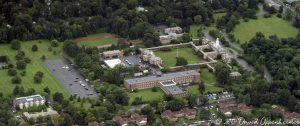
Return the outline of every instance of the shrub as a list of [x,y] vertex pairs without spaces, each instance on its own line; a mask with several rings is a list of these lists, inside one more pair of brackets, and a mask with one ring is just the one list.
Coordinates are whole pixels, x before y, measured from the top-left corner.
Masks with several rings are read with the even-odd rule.
[[21,77],[22,76],[25,76],[26,75],[26,71],[24,71],[20,72]]
[[58,47],[58,43],[57,40],[52,40],[51,45],[53,47]]
[[20,77],[18,76],[16,76],[12,78],[11,81],[13,84],[20,84],[22,81]]
[[26,63],[31,63],[31,59],[29,57],[25,57],[24,60]]
[[22,60],[20,60],[16,62],[17,69],[26,69],[26,62]]
[[19,40],[13,40],[11,43],[11,48],[14,50],[19,50],[21,48],[21,44]]
[[34,52],[38,51],[38,47],[35,43],[32,47],[32,51]]
[[8,75],[10,76],[14,76],[17,75],[17,71],[14,69],[10,68],[8,71]]

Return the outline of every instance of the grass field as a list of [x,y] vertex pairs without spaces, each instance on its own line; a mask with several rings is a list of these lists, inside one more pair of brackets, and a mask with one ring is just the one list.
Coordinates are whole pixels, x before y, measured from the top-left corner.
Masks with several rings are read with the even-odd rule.
[[213,16],[215,20],[216,22],[217,20],[218,19],[226,15],[226,13],[224,12],[220,13],[214,13]]
[[141,97],[143,101],[149,101],[158,100],[162,100],[164,96],[164,92],[159,88],[157,88],[157,92],[153,92],[151,88],[150,89],[138,90],[138,92],[133,92],[128,94],[130,98],[130,103],[132,103],[136,97]]
[[[172,51],[163,51],[155,52],[155,55],[159,57],[163,60],[164,67],[170,68],[168,67],[174,67],[176,64],[177,49],[173,49]],[[189,64],[199,63],[202,62],[206,62],[205,60],[201,58],[194,54],[194,51],[190,48],[179,48],[178,51],[178,55],[179,57],[183,57],[187,60]]]
[[236,27],[233,32],[233,33],[237,40],[240,40],[241,45],[242,44],[249,40],[253,37],[255,36],[256,32],[261,32],[267,37],[271,35],[276,35],[281,38],[295,37],[298,33],[298,29],[292,26],[291,22],[284,20],[275,16],[274,16],[270,18],[265,18],[261,17],[256,20],[249,20],[249,22],[240,21],[242,22],[238,25]]
[[[215,86],[216,82],[216,78],[215,75],[206,68],[204,68],[200,70],[201,82],[202,80],[205,84],[205,93],[210,92],[218,92],[223,91],[223,88],[222,88]],[[192,94],[199,95],[200,93],[198,89],[198,85],[192,85],[187,88],[188,92]]]
[[83,37],[75,39],[75,43],[76,41],[80,46],[93,47],[104,45],[111,44],[117,44],[118,40],[118,36],[114,35],[115,34],[105,33],[99,33],[97,34],[93,34],[86,37]]
[[[52,59],[61,58],[62,48],[62,43],[59,44],[59,47],[53,48],[52,47],[52,52],[47,51],[49,46],[50,48],[50,42],[41,40],[40,44],[38,40],[34,41],[22,42],[21,46],[21,50],[25,52],[26,56],[30,58],[32,60],[30,64],[27,64],[26,73],[26,74],[22,79],[22,84],[18,84],[26,89],[30,88],[34,88],[37,92],[41,93],[43,92],[43,88],[47,86],[49,87],[52,93],[57,92],[62,92],[66,98],[69,94],[68,93],[59,82],[55,79],[44,65],[41,60],[41,56],[45,55],[47,60],[48,59]],[[0,92],[2,92],[5,94],[11,94],[15,86],[15,85],[11,83],[11,79],[12,78],[7,75],[7,70],[0,70],[0,75],[1,79],[0,84]],[[17,52],[11,49],[9,44],[4,44],[0,45],[0,54],[8,56],[10,58],[10,62],[14,64],[16,63],[15,56]],[[44,75],[43,80],[41,84],[35,84],[33,80],[34,74],[38,71],[40,71],[44,73]],[[32,53],[31,48],[34,43],[38,46],[38,50],[37,52],[33,52]],[[51,53],[55,51],[58,53],[55,56],[53,53]],[[20,71],[18,71],[18,75],[20,75]]]

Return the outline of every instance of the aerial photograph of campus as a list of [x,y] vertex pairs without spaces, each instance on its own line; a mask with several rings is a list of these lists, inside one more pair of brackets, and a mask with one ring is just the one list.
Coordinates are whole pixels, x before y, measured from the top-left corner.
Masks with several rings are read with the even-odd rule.
[[0,126],[300,126],[300,0],[0,0]]

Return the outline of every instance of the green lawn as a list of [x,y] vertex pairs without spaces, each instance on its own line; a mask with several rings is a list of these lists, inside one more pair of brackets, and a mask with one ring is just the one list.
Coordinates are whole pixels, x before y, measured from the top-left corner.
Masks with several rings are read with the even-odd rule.
[[216,22],[217,20],[218,19],[226,15],[226,13],[224,12],[220,13],[214,13],[213,16],[215,20]]
[[132,103],[136,97],[141,97],[143,101],[149,101],[158,100],[162,100],[165,94],[164,93],[160,88],[159,89],[158,87],[156,92],[153,92],[151,88],[149,89],[138,90],[138,92],[136,92],[128,93],[128,94],[130,98],[130,103]]
[[199,37],[198,36],[198,32],[197,32],[202,26],[203,30],[202,32],[209,32],[211,30],[216,30],[216,27],[214,26],[208,26],[210,27],[202,25],[198,25],[194,24],[195,25],[191,25],[189,31],[190,37],[191,35],[192,39],[198,39]]
[[[26,73],[26,74],[22,79],[22,84],[18,84],[26,89],[30,88],[34,88],[39,93],[43,92],[43,88],[47,86],[49,87],[52,93],[56,92],[60,92],[64,94],[64,96],[68,96],[69,94],[68,93],[58,81],[57,79],[52,76],[50,71],[46,68],[41,60],[41,56],[45,55],[47,59],[52,59],[61,58],[62,48],[62,43],[59,43],[59,47],[53,48],[52,47],[52,52],[47,51],[49,46],[50,48],[50,42],[48,41],[40,40],[41,42],[40,44],[38,40],[34,41],[22,42],[21,47],[24,52],[25,52],[26,56],[30,58],[32,60],[30,64],[27,64]],[[12,78],[7,75],[7,70],[0,70],[0,75],[1,79],[0,84],[1,87],[0,92],[2,92],[7,95],[12,93],[13,90],[15,85],[11,83],[11,79]],[[14,64],[15,66],[16,61],[15,59],[16,51],[15,51],[11,49],[9,44],[3,44],[1,45],[0,46],[0,55],[5,55],[9,57],[10,58],[10,62]],[[33,80],[34,74],[38,71],[40,71],[44,73],[44,77],[42,83],[40,84],[35,84]],[[37,52],[33,52],[32,53],[31,48],[33,44],[35,44],[39,47]],[[55,56],[53,53],[55,50],[57,53]],[[20,75],[20,71],[18,71],[19,76]]]
[[87,37],[83,37],[75,39],[76,42],[79,43],[80,46],[93,47],[104,45],[111,44],[117,44],[117,43],[119,39],[116,35],[108,33],[100,33],[96,34],[88,35]]
[[[205,84],[205,93],[210,92],[218,92],[223,91],[223,88],[222,88],[215,86],[216,82],[216,78],[215,75],[206,68],[204,68],[200,70],[201,82],[202,80]],[[200,93],[198,89],[198,85],[190,85],[187,89],[189,93],[197,95],[201,94]]]
[[[155,52],[155,55],[159,57],[163,60],[164,67],[168,68],[170,67],[174,67],[176,64],[177,49],[173,49],[172,51],[161,51]],[[205,60],[201,58],[194,54],[194,51],[190,48],[179,48],[178,51],[178,55],[179,57],[183,57],[187,60],[189,64],[199,63],[202,62],[206,62]]]
[[282,38],[295,37],[298,33],[298,29],[292,26],[291,22],[284,20],[273,15],[271,18],[262,18],[264,17],[259,18],[256,20],[249,20],[249,22],[240,21],[242,22],[238,25],[236,27],[233,32],[233,33],[237,40],[241,40],[240,41],[241,44],[246,42],[247,41],[248,41],[253,37],[255,36],[256,32],[261,32],[267,37],[275,34],[279,37]]

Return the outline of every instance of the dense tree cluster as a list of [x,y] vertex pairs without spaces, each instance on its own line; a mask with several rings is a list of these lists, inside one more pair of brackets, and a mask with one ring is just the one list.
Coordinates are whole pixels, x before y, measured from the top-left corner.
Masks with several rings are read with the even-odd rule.
[[78,47],[75,42],[69,41],[65,41],[64,44],[63,49],[66,54],[74,59],[76,66],[78,69],[85,77],[86,78],[90,80],[94,80],[100,77],[99,74],[97,74],[100,68],[99,57],[99,52],[97,48],[90,48],[82,47]]
[[273,82],[267,83],[263,81],[257,82],[254,87],[252,91],[256,91],[251,93],[251,103],[254,105],[261,105],[262,103],[279,104],[286,106],[291,110],[300,112],[300,106],[299,102],[300,94],[299,96],[300,84],[300,77],[299,73],[300,63],[300,54],[298,50],[300,46],[299,42],[300,40],[300,35],[296,38],[280,39],[276,36],[271,36],[267,38],[261,33],[257,33],[255,37],[251,39],[249,43],[245,44],[243,47],[245,51],[245,56],[251,63],[255,65],[257,69],[261,69],[264,65],[267,67],[273,77]]
[[[0,42],[9,42],[15,39],[24,40],[28,40],[41,38],[46,39],[54,39],[63,40],[83,36],[95,32],[100,29],[105,29],[109,32],[115,33],[123,37],[132,39],[143,38],[146,33],[155,34],[152,25],[161,24],[166,24],[174,26],[189,26],[194,22],[209,24],[213,22],[211,6],[215,9],[226,8],[231,8],[232,1],[224,1],[214,0],[213,3],[191,0],[193,1],[177,1],[177,2],[168,0],[166,1],[132,0],[128,1],[122,0],[104,0],[100,1],[96,0],[86,0],[64,1],[53,0],[53,1],[30,0],[26,1],[18,1],[10,0],[6,1],[0,0],[0,7],[1,9],[0,16]],[[139,11],[135,8],[139,6],[145,7],[145,11]]]

